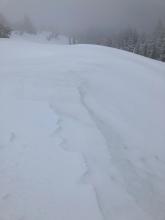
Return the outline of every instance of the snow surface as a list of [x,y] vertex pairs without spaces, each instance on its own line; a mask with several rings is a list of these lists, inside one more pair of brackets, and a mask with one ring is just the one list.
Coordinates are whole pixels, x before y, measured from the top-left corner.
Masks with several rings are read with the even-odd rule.
[[0,39],[0,46],[0,171],[0,220],[147,220],[165,220],[165,214],[165,69],[165,64],[122,51],[104,47],[85,45],[70,46],[66,45],[53,45],[22,41],[18,39]]

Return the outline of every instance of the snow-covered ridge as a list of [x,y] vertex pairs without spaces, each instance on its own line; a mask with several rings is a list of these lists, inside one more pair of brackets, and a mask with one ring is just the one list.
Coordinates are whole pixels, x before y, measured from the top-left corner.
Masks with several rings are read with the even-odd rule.
[[160,62],[115,49],[92,45],[60,45],[30,42],[16,38],[14,39],[0,39],[0,64],[0,103],[1,107],[0,114],[0,219],[9,220],[69,220],[165,220],[165,193],[164,189],[165,181],[165,87],[165,64]]

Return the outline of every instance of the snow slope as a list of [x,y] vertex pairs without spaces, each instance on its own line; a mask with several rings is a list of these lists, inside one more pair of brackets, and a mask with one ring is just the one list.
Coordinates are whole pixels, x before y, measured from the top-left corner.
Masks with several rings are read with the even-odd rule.
[[85,45],[75,45],[77,46],[41,44],[23,41],[0,39],[0,168],[0,220],[114,220],[165,220],[165,124],[165,64],[122,51],[104,47]]

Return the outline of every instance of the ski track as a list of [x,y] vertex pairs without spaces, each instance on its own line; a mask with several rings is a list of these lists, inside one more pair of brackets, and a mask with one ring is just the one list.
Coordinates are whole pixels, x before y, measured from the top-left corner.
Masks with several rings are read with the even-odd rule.
[[[131,162],[129,159],[123,157],[122,154],[124,145],[120,138],[120,136],[113,130],[109,124],[105,124],[105,122],[101,120],[89,106],[86,101],[87,92],[85,92],[86,87],[86,83],[81,83],[83,84],[78,87],[78,91],[80,95],[80,100],[82,104],[87,111],[103,138],[104,138],[109,152],[112,157],[112,161],[115,167],[119,170],[120,174],[123,178],[126,189],[129,194],[141,209],[148,214],[150,219],[152,218],[155,219],[158,215],[160,219],[164,220],[164,207],[163,196],[162,201],[160,200],[161,196],[159,192],[155,189],[151,179],[147,173],[143,173],[143,177],[139,175],[137,170],[135,166]],[[105,218],[108,219],[109,215]],[[104,206],[103,209],[104,211]]]
[[[126,190],[130,196],[130,200],[134,201],[134,202],[139,207],[139,214],[141,209],[145,212],[142,215],[145,215],[145,219],[149,219],[154,218],[158,215],[157,211],[159,211],[159,217],[160,215],[160,210],[162,210],[162,218],[158,219],[164,220],[163,217],[164,210],[162,205],[159,200],[155,200],[154,204],[152,204],[152,210],[150,206],[146,208],[146,204],[150,204],[150,201],[145,201],[145,198],[149,198],[153,197],[156,198],[156,196],[160,197],[159,192],[154,192],[154,188],[152,186],[152,182],[148,182],[140,176],[138,174],[133,164],[127,159],[122,157],[122,151],[123,145],[120,141],[120,136],[116,134],[110,126],[105,124],[86,103],[86,98],[87,94],[86,89],[86,82],[80,79],[76,82],[73,75],[72,86],[68,87],[78,93],[80,103],[85,110],[90,119],[105,141],[106,145],[105,149],[105,154],[109,154],[109,162],[108,160],[104,163],[106,168],[108,162],[109,163],[109,167],[113,166],[115,170],[119,171],[120,175],[123,177],[118,184],[121,191]],[[108,184],[110,187],[115,178],[111,178],[110,170],[108,174],[104,172],[103,167],[99,167],[100,171],[98,169],[98,165],[91,162],[91,158],[85,150],[80,148],[70,147],[67,146],[67,139],[65,138],[65,134],[63,134],[63,128],[62,123],[65,118],[70,118],[73,122],[76,121],[80,126],[84,126],[88,125],[77,118],[68,113],[60,113],[60,111],[56,109],[55,105],[48,100],[50,102],[49,106],[53,113],[59,117],[56,124],[56,129],[49,134],[49,137],[59,138],[58,146],[63,150],[69,153],[73,153],[80,154],[84,163],[85,170],[80,179],[79,183],[91,185],[95,194],[95,198],[97,202],[98,207],[102,215],[102,219],[107,220],[114,216],[113,209],[113,201],[110,205],[106,202],[111,199],[111,192],[104,191],[104,182],[108,182],[107,186]],[[17,135],[12,131],[9,140],[12,144],[15,140],[16,142]],[[27,100],[35,102],[42,101],[42,97],[40,100],[33,98],[35,99],[27,98]],[[63,81],[63,84],[56,84],[62,88],[65,84],[65,89],[67,86],[67,82]],[[1,198],[4,200],[8,199],[10,194],[6,194]],[[126,219],[126,216],[120,216],[119,214],[118,219]],[[104,158],[97,158],[99,156],[93,153],[93,156],[100,160]],[[26,81],[22,79],[21,81],[23,85],[26,85]],[[97,184],[97,179],[100,178],[101,184]],[[110,143],[113,138],[113,145]],[[114,147],[114,137],[116,142]],[[139,195],[135,192],[140,191]],[[44,101],[48,98],[44,97]],[[134,215],[132,219],[136,219]],[[100,176],[98,178],[98,171],[99,173]],[[52,95],[51,100],[54,99]],[[146,191],[144,193],[144,187]],[[24,91],[24,86],[22,88]],[[24,97],[21,98],[24,100]],[[149,213],[149,217],[147,217]],[[139,219],[138,215],[137,219]]]
[[[89,173],[89,168],[85,158],[82,151],[74,151],[67,147],[67,139],[63,136],[61,123],[63,119],[60,113],[53,104],[52,105],[48,95],[42,97],[42,94],[40,97],[36,96],[36,98],[33,93],[31,98],[31,93],[27,94],[30,90],[28,79],[30,78],[25,78],[21,77],[21,81],[20,86],[21,92],[14,92],[11,99],[13,105],[23,104],[29,103],[33,110],[33,105],[36,106],[41,117],[47,119],[47,116],[40,112],[40,103],[43,109],[44,106],[50,110],[49,117],[52,113],[56,119],[57,116],[57,120],[54,125],[54,127],[52,123],[51,128],[45,137],[42,137],[43,133],[39,133],[38,136],[42,135],[41,136],[41,141],[38,142],[48,143],[52,140],[56,140],[54,144],[58,148],[70,155],[74,155],[81,162],[82,166],[81,174],[77,180],[77,187],[80,183],[82,185],[87,184],[87,188],[89,188],[91,196],[95,199],[96,204],[96,208],[101,211],[99,204],[99,200],[97,198],[97,192],[92,184],[89,182],[84,183],[82,180],[87,173]],[[32,146],[28,146],[31,144],[26,142],[21,147],[23,139],[17,135],[17,131],[13,130],[15,131],[11,131],[6,142],[3,146],[5,151],[8,144],[17,146],[14,151],[22,151],[22,155],[27,148],[32,149]],[[2,203],[6,201],[7,202],[13,197],[12,193],[6,193],[1,196]],[[93,211],[93,213],[96,219],[102,220],[101,213],[95,209],[96,215]],[[59,87],[66,88],[68,83],[63,81],[62,85],[56,82],[55,84]],[[14,158],[12,168],[17,170],[17,163]],[[44,157],[42,150],[38,149],[39,156]],[[14,213],[13,216],[14,220],[18,218],[15,216],[21,216],[17,212],[16,215]],[[81,212],[76,217],[84,219]],[[19,219],[23,218],[24,220],[28,217],[27,216],[19,217]],[[92,215],[87,216],[87,219],[90,219]],[[8,95],[10,96],[13,88],[12,88]],[[71,116],[72,120],[78,120]],[[54,100],[54,97],[52,95],[51,100]],[[34,133],[37,133],[37,130],[34,129]],[[16,110],[17,109],[22,106],[17,106]],[[28,128],[25,134],[29,132]],[[0,217],[6,216],[0,214]],[[42,88],[38,87],[39,91]],[[67,218],[62,217],[62,220]],[[17,78],[20,83],[19,77]],[[39,80],[40,82],[39,84],[43,82]],[[48,150],[50,152],[50,146]],[[37,80],[34,78],[35,82]],[[3,169],[0,174],[2,174]],[[43,218],[44,215],[40,217]],[[7,88],[5,85],[5,89]],[[36,94],[38,94],[38,90]],[[18,140],[21,138],[22,140]],[[11,157],[13,153],[12,151]],[[28,172],[31,170],[27,170]],[[0,208],[1,210],[1,203]],[[53,212],[52,217],[53,219]],[[69,86],[70,89],[70,83]]]
[[[99,196],[97,190],[97,189],[90,179],[91,168],[90,167],[87,159],[86,158],[86,154],[80,151],[75,151],[71,148],[67,148],[67,140],[62,136],[62,132],[63,130],[61,124],[62,120],[62,116],[55,108],[55,106],[50,105],[50,107],[55,113],[55,114],[59,115],[58,125],[58,129],[56,130],[55,130],[54,134],[61,138],[61,140],[60,147],[65,151],[71,153],[80,153],[83,159],[86,170],[85,169],[84,173],[80,179],[79,183],[84,184],[88,184],[92,185],[93,190],[95,194],[99,210],[103,217],[103,219],[106,219],[104,215],[104,212],[102,206],[100,202]],[[78,120],[70,116],[69,117],[73,118],[71,119],[73,120]],[[68,115],[66,116],[68,117]]]
[[[84,162],[86,166],[86,171],[81,178],[81,183],[91,184],[95,193],[97,203],[101,213],[104,220],[109,220],[110,218],[114,218],[113,208],[117,208],[119,206],[111,201],[111,205],[107,202],[111,200],[111,196],[114,197],[113,193],[106,188],[114,184],[120,184],[117,187],[119,191],[121,190],[122,194],[126,190],[130,196],[126,197],[129,203],[133,202],[133,203],[137,204],[136,197],[130,193],[129,188],[123,186],[124,184],[118,183],[115,182],[113,175],[113,173],[111,177],[111,169],[108,174],[104,172],[104,166],[107,167],[107,164],[109,167],[113,166],[114,171],[119,170],[122,177],[122,173],[128,170],[130,173],[129,179],[126,178],[125,184],[131,181],[129,180],[134,178],[135,182],[139,182],[139,178],[136,178],[136,174],[132,173],[136,170],[132,170],[132,166],[129,161],[122,159],[124,158],[119,158],[118,154],[121,153],[118,151],[111,151],[111,139],[107,140],[107,136],[103,132],[101,125],[100,119],[96,117],[94,112],[88,106],[85,101],[85,97],[86,93],[84,91],[84,87],[86,87],[86,82],[84,82],[80,78],[77,82],[77,86],[72,88],[78,93],[80,103],[85,110],[86,114],[88,115],[96,130],[98,130],[101,135],[105,141],[106,145],[102,150],[106,155],[110,154],[107,158],[104,165],[104,163],[98,169],[98,165],[92,163],[89,155],[89,152],[82,148],[76,147],[75,146],[67,147],[67,139],[64,138],[65,134],[63,134],[63,129],[62,125],[66,118],[70,118],[73,121],[78,121],[79,126],[84,125],[80,120],[78,120],[66,113],[60,113],[60,111],[55,110],[55,107],[51,106],[51,107],[60,117],[59,123],[60,125],[60,131],[59,133],[63,135],[63,139],[61,147],[65,150],[69,152],[74,152],[79,153],[82,155]],[[142,208],[137,208],[139,213],[143,218],[148,219],[152,218],[145,214],[145,210],[141,214],[141,209]],[[103,158],[99,155],[95,154],[93,148],[93,157],[102,163]],[[127,219],[127,217],[119,214],[117,219]],[[139,219],[139,216],[136,217],[133,213],[129,214],[135,219]],[[125,202],[123,198],[120,199],[123,201],[121,203],[124,207],[124,202]],[[101,184],[97,184],[98,177]],[[112,155],[112,160],[113,164],[110,163]],[[120,145],[114,147],[120,148]],[[116,159],[113,162],[113,156]],[[105,182],[106,184],[105,191],[104,186]],[[121,166],[117,164],[118,161],[121,165]],[[124,166],[122,169],[122,164]],[[112,154],[115,152],[115,155]],[[136,207],[132,207],[133,209]],[[112,130],[109,131],[113,132]],[[132,206],[131,204],[128,205]],[[138,204],[139,207],[141,206]]]

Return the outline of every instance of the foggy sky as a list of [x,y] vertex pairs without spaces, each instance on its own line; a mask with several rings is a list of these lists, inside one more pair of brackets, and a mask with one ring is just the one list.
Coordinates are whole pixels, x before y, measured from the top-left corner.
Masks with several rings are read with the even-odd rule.
[[75,30],[82,30],[86,28],[96,28],[96,27],[104,29],[105,28],[122,28],[130,26],[134,26],[140,29],[147,29],[151,27],[156,23],[159,18],[165,19],[165,0],[0,0],[0,12],[7,16],[11,21],[17,21],[22,18],[24,14],[28,14],[33,20],[37,26],[44,25],[51,26],[55,28],[62,29]]

